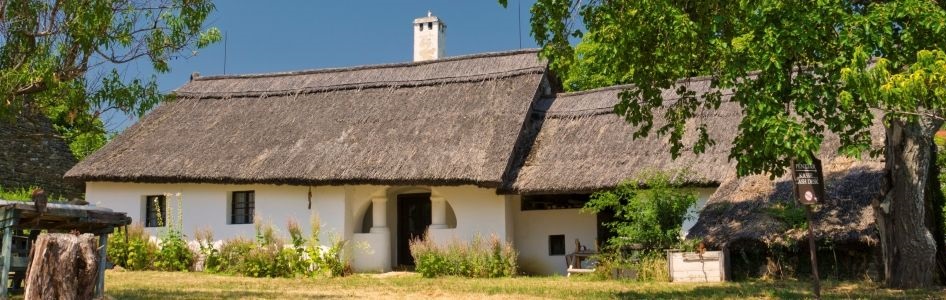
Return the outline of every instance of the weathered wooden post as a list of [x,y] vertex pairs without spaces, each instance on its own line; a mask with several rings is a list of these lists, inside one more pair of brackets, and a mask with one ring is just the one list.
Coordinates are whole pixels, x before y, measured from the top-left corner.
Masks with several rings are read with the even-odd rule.
[[808,235],[814,287],[814,297],[820,300],[820,282],[816,251],[817,249],[814,234],[814,228],[815,224],[811,206],[823,201],[825,196],[824,183],[821,161],[811,155],[811,163],[799,163],[792,161],[794,189],[797,201],[805,206],[806,215],[808,220]]
[[0,266],[0,299],[8,299],[9,274],[12,261],[12,241],[13,227],[17,224],[16,210],[8,207],[0,208],[0,213],[3,217],[2,221],[0,221],[0,225],[3,229],[3,236],[0,254],[2,261],[2,266]]
[[98,235],[99,239],[99,249],[98,253],[99,259],[97,268],[97,275],[95,295],[96,298],[99,299],[103,298],[104,294],[105,271],[106,267],[107,246],[109,233],[102,233]]

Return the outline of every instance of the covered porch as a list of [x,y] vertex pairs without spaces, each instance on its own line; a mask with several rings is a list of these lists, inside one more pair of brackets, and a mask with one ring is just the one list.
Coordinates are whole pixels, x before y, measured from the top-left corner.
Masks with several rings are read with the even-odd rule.
[[467,241],[478,235],[486,237],[494,235],[504,240],[512,241],[512,196],[497,195],[495,190],[470,186],[448,187],[413,186],[359,187],[353,189],[350,204],[353,208],[353,226],[351,258],[353,270],[360,272],[386,272],[398,268],[408,268],[414,265],[409,248],[410,240],[415,238],[430,239],[441,246],[453,240]]

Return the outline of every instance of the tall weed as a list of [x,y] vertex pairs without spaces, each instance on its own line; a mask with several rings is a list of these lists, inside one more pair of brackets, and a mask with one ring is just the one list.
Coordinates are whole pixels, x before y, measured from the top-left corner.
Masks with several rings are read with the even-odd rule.
[[[154,268],[158,270],[167,271],[187,271],[193,265],[195,256],[188,245],[182,232],[183,214],[182,193],[165,194],[165,199],[169,200],[176,196],[176,209],[173,210],[174,214],[168,213],[170,217],[165,221],[166,225],[159,244],[160,248],[156,254],[154,261]],[[168,205],[166,207],[170,208],[172,206]],[[158,212],[159,217],[162,214]]]
[[509,243],[501,241],[496,235],[485,241],[477,235],[471,242],[454,241],[442,246],[435,243],[429,239],[415,239],[410,242],[410,249],[416,264],[415,270],[425,277],[450,276],[460,276],[478,278],[509,277],[514,276],[518,270],[517,259],[518,254]]
[[211,254],[207,258],[207,271],[213,273],[239,274],[252,277],[317,277],[342,276],[350,273],[350,265],[342,255],[346,242],[341,239],[335,239],[330,246],[321,246],[318,239],[320,227],[318,218],[312,218],[312,234],[308,239],[304,236],[301,226],[294,220],[290,220],[287,225],[290,243],[286,244],[270,223],[255,222],[256,236],[255,241],[239,238],[224,241],[218,251],[202,250]]

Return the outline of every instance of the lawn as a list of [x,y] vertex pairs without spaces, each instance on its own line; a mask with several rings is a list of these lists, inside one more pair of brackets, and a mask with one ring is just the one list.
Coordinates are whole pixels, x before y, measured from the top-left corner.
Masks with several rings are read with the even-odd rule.
[[[808,282],[789,281],[700,284],[644,283],[615,281],[598,281],[587,278],[541,277],[523,277],[503,279],[471,279],[450,277],[446,278],[427,279],[412,273],[398,273],[379,275],[355,275],[342,278],[310,279],[254,278],[193,273],[147,272],[120,272],[109,270],[107,274],[107,294],[116,299],[221,299],[244,298],[252,299],[363,298],[375,299],[384,298],[450,298],[473,299],[491,298],[495,299],[552,298],[584,299],[601,298],[630,298],[634,299],[675,298],[802,298],[811,296]],[[945,298],[945,290],[925,291],[921,290],[905,291],[881,289],[870,283],[826,282],[823,294],[826,298]]]

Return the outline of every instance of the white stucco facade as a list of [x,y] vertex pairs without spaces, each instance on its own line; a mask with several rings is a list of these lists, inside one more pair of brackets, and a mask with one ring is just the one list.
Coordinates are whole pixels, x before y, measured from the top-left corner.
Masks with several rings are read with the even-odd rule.
[[574,242],[577,238],[582,245],[587,245],[592,249],[597,237],[597,219],[595,214],[580,213],[579,209],[555,209],[551,210],[520,210],[516,212],[515,225],[515,246],[519,253],[519,264],[522,271],[532,274],[565,274],[566,268],[565,255],[553,255],[549,253],[549,235],[564,235],[566,253],[574,252]]
[[[167,218],[174,218],[181,210],[184,235],[192,236],[197,229],[212,229],[215,239],[228,239],[238,237],[254,238],[254,224],[230,224],[230,198],[233,191],[255,191],[255,214],[259,221],[272,223],[280,235],[287,235],[286,224],[290,218],[302,224],[308,235],[310,217],[317,216],[322,224],[320,239],[325,244],[337,238],[353,241],[350,251],[353,266],[356,270],[369,272],[390,270],[395,262],[398,250],[396,246],[398,221],[396,203],[398,194],[430,193],[433,206],[439,213],[432,214],[440,221],[432,224],[429,237],[439,242],[454,240],[469,240],[478,235],[485,237],[495,236],[508,241],[513,240],[509,196],[496,194],[495,190],[470,186],[444,187],[338,186],[320,186],[316,187],[273,185],[173,184],[120,183],[112,182],[88,182],[86,196],[93,204],[128,213],[136,223],[145,220],[145,196],[172,194],[166,199]],[[384,216],[385,226],[377,228],[366,227],[365,223],[377,225],[373,203],[384,209],[377,210]],[[163,228],[145,228],[151,234],[158,236]],[[178,211],[178,193],[181,207]],[[311,209],[309,198],[311,189]]]
[[[522,271],[532,274],[559,274],[564,275],[567,268],[564,255],[551,255],[549,248],[549,237],[553,235],[564,235],[566,253],[576,252],[574,240],[592,250],[595,246],[605,242],[598,239],[598,222],[596,214],[582,213],[579,209],[521,210],[520,197],[516,196],[513,202],[516,209],[513,214],[514,238],[515,246],[519,253],[519,264]],[[714,188],[701,188],[693,190],[697,196],[697,201],[689,210],[682,227],[683,237],[695,224],[700,210],[704,207],[706,202],[715,190]]]
[[[233,191],[255,191],[255,213],[257,220],[272,223],[280,235],[287,236],[286,225],[289,219],[296,219],[308,235],[310,218],[317,215],[322,226],[320,238],[324,245],[339,237],[351,242],[347,253],[355,270],[361,272],[387,272],[398,264],[399,216],[397,210],[398,195],[411,194],[430,194],[431,224],[428,229],[428,237],[438,243],[446,243],[454,240],[468,241],[477,236],[485,238],[495,236],[512,243],[519,253],[521,270],[531,274],[563,274],[565,270],[564,255],[549,255],[549,235],[564,235],[566,252],[573,252],[575,238],[592,249],[597,241],[597,216],[574,209],[522,210],[520,195],[500,195],[493,189],[470,186],[434,187],[418,186],[381,186],[365,185],[343,186],[316,186],[195,184],[163,184],[88,182],[86,198],[93,204],[128,213],[136,223],[145,219],[145,197],[151,195],[173,194],[167,200],[168,219],[178,214],[178,193],[180,198],[184,234],[191,237],[197,229],[211,228],[216,239],[228,239],[240,236],[253,239],[255,233],[253,224],[230,224],[230,198]],[[699,207],[703,205],[713,189],[701,189]],[[161,228],[146,228],[152,235],[159,235]]]
[[[117,211],[125,212],[136,222],[143,222],[145,215],[144,197],[149,195],[176,194],[180,193],[180,197],[183,215],[182,222],[184,234],[191,237],[197,229],[211,228],[216,239],[227,239],[239,236],[252,238],[254,234],[254,224],[229,224],[228,201],[232,191],[255,191],[257,200],[255,207],[257,216],[264,221],[271,221],[282,234],[286,234],[286,222],[291,218],[304,225],[309,223],[310,212],[307,208],[307,187],[291,186],[257,185],[182,184],[151,184],[129,183],[90,182],[86,185],[86,199],[93,205],[104,206]],[[173,218],[177,213],[177,196],[172,196],[167,199],[167,218]],[[148,232],[158,235],[160,228],[145,228]],[[308,231],[308,226],[302,227]]]

